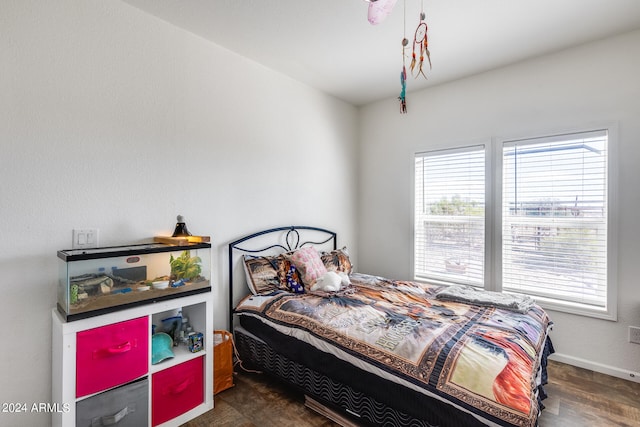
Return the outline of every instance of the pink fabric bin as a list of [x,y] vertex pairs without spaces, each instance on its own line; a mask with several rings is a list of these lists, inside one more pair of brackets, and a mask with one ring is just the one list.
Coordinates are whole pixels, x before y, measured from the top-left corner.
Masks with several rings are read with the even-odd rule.
[[204,378],[203,374],[204,364],[204,357],[198,357],[152,375],[152,425],[156,426],[172,419],[183,413],[192,409],[204,402]]
[[140,377],[147,373],[148,367],[149,330],[147,317],[134,319],[80,332],[76,335],[76,397],[81,397],[123,384]]

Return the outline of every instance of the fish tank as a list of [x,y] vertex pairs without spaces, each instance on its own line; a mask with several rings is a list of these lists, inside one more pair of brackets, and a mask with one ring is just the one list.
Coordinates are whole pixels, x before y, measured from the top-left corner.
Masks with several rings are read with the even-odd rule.
[[103,314],[143,304],[211,291],[211,243],[188,243],[176,245],[160,243],[147,244],[87,249],[59,250],[57,254],[59,261],[59,278],[57,294],[57,304],[58,310],[66,321],[72,321]]

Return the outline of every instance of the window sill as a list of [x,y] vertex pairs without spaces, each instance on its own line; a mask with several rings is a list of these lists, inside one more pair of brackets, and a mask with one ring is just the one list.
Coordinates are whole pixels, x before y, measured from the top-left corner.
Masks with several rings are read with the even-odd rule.
[[583,316],[601,319],[611,321],[617,321],[617,314],[615,308],[599,308],[582,304],[555,300],[542,297],[533,297],[540,306],[546,310],[550,311],[554,311]]

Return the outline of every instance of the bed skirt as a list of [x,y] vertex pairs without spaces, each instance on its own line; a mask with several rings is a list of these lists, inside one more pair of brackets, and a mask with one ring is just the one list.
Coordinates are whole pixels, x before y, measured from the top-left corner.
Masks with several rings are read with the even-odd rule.
[[[435,401],[427,406],[415,403],[411,405],[415,411],[421,414],[420,418],[392,407],[367,394],[333,378],[292,360],[272,349],[267,343],[240,327],[235,329],[236,346],[243,364],[257,368],[295,387],[303,395],[307,395],[331,409],[336,410],[360,425],[385,426],[440,427],[463,427],[485,425],[469,414]],[[405,393],[399,392],[396,384],[380,379],[385,384],[372,387],[378,390],[385,390],[389,395],[404,398],[405,403],[412,400]],[[330,364],[334,366],[334,370],[345,371],[325,360],[323,364]],[[359,375],[368,376],[367,372],[361,371]],[[373,389],[368,385],[365,389]]]
[[[341,381],[295,361],[273,350],[271,346],[242,327],[235,327],[234,332],[236,346],[244,367],[256,368],[285,382],[301,393],[301,401],[305,394],[328,408],[338,412],[359,425],[383,426],[448,427],[466,427],[487,425],[470,414],[429,398],[406,394],[395,384],[380,378],[381,383],[374,386],[365,379],[369,374],[361,370],[359,374],[365,383],[364,390],[386,390],[387,395],[403,402],[409,412],[396,408],[403,405],[384,403],[362,390],[357,390]],[[542,365],[542,383],[546,384],[546,356],[554,351],[551,343],[548,338]],[[345,368],[340,366],[344,361],[321,360],[323,366],[331,365],[334,372],[345,372]],[[539,398],[546,397],[541,385]]]
[[348,418],[361,425],[382,425],[424,427],[430,427],[435,425],[412,417],[387,406],[344,384],[339,383],[326,376],[293,361],[274,351],[263,341],[240,328],[234,330],[236,346],[243,364],[255,367],[282,380],[298,389],[302,394],[307,395],[331,409],[339,411]]

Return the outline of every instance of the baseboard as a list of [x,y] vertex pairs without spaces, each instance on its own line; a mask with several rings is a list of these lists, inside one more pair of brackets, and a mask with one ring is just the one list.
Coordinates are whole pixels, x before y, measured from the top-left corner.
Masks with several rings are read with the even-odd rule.
[[590,370],[596,372],[631,381],[633,382],[640,383],[640,372],[629,371],[587,360],[579,358],[558,353],[555,353],[548,358],[556,361],[570,365]]

